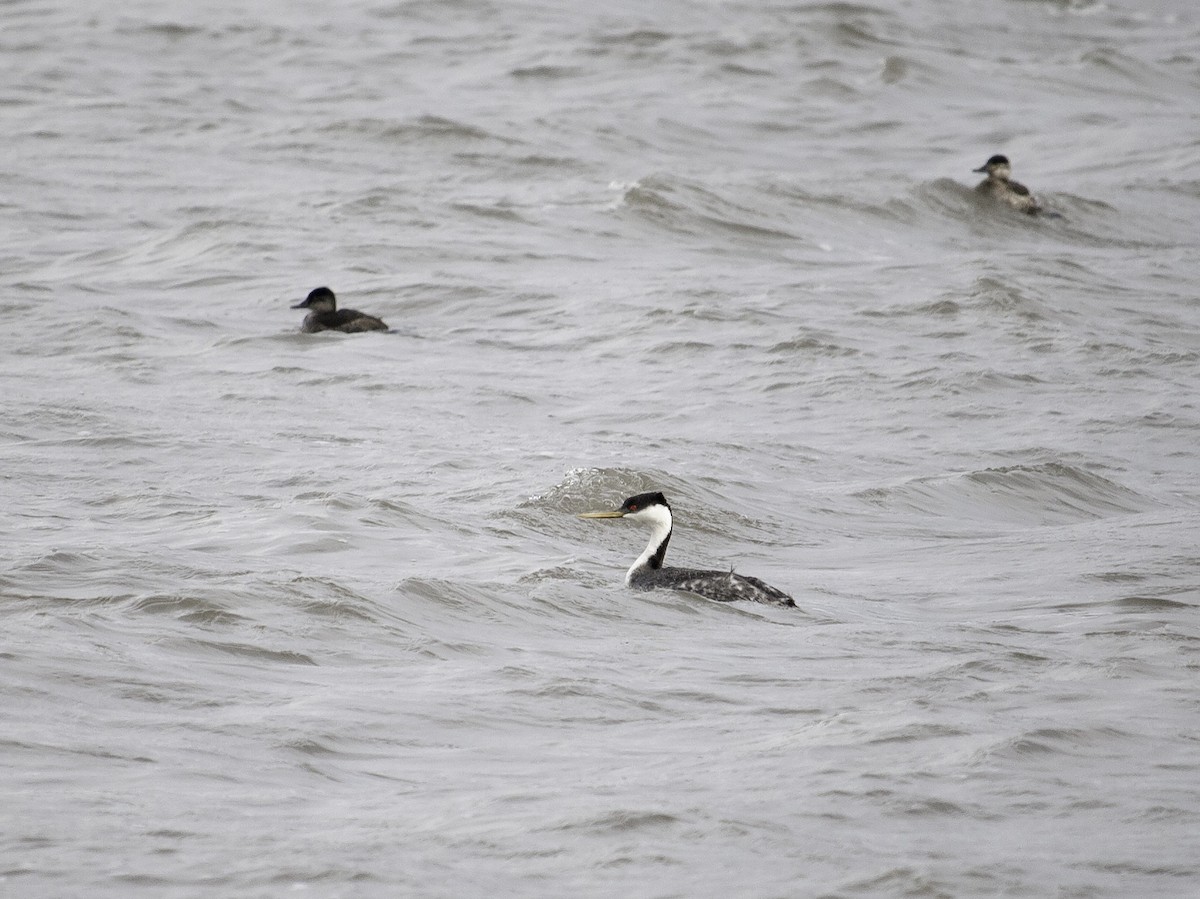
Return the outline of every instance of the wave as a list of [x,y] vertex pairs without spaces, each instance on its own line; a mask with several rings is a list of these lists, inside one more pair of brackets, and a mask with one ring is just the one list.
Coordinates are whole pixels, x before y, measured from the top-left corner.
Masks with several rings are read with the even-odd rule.
[[890,199],[878,210],[895,221],[928,227],[939,221],[961,225],[963,238],[987,236],[1044,241],[1048,238],[1070,246],[1134,249],[1150,249],[1176,245],[1176,240],[1160,220],[1132,219],[1109,201],[1031,185],[1044,208],[1043,215],[1029,216],[977,193],[972,185],[944,177],[915,184],[906,195]]
[[855,498],[871,506],[925,517],[948,518],[1012,526],[1037,526],[1060,525],[1143,512],[1157,506],[1154,500],[1103,477],[1074,466],[1055,461],[1037,464],[985,469],[959,474],[912,479],[896,486],[873,488],[855,493]]
[[[426,114],[408,120],[374,117],[365,117],[337,120],[321,126],[316,130],[321,133],[350,134],[391,143],[449,143],[457,147],[467,144],[482,142],[497,142],[516,145],[519,141],[492,132],[474,125],[437,115]],[[303,136],[307,131],[298,129],[292,133],[296,136]]]
[[702,185],[674,175],[656,174],[638,181],[625,189],[618,205],[618,213],[669,232],[682,235],[731,238],[741,241],[792,242],[799,239],[783,222],[776,221],[757,204],[729,199]]

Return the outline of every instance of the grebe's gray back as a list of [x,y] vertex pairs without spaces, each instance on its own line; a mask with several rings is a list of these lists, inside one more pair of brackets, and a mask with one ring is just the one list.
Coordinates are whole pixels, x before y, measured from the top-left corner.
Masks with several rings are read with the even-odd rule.
[[387,330],[387,325],[380,319],[353,309],[337,310],[336,305],[336,297],[329,287],[318,287],[310,292],[306,299],[290,308],[310,310],[302,325],[302,332],[312,333],[328,330],[334,330],[345,333],[353,333],[376,330]]
[[1011,180],[1011,164],[1006,156],[998,154],[990,157],[984,165],[972,171],[988,175],[977,187],[975,191],[1006,203],[1021,211],[1034,215],[1041,211],[1041,207],[1035,196],[1021,183]]
[[579,517],[593,519],[626,518],[651,525],[651,536],[648,545],[626,574],[626,583],[632,588],[642,590],[665,588],[687,591],[720,602],[746,600],[791,607],[795,606],[794,600],[788,595],[756,578],[723,571],[665,567],[663,563],[672,531],[672,513],[662,492],[649,492],[630,497],[618,509],[585,513]]

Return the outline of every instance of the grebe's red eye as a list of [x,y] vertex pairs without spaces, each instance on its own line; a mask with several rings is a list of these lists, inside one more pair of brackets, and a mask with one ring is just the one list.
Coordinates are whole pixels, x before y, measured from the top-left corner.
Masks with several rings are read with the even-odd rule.
[[630,511],[635,511],[639,508],[637,504],[629,504],[631,505],[629,507]]

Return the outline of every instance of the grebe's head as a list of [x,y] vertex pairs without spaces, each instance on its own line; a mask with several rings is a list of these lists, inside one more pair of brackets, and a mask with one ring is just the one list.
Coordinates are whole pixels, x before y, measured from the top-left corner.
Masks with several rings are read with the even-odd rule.
[[669,527],[671,519],[671,511],[663,492],[647,492],[630,497],[617,509],[583,513],[578,517],[592,519],[627,518],[638,521],[645,521],[657,524],[665,522]]

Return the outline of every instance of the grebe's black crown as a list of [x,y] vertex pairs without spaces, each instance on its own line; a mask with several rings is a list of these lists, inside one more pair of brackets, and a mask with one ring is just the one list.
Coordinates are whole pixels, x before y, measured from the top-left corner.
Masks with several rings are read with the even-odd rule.
[[624,501],[621,507],[622,512],[631,513],[639,511],[654,505],[661,505],[669,510],[670,508],[664,495],[662,492],[647,492],[630,497]]

